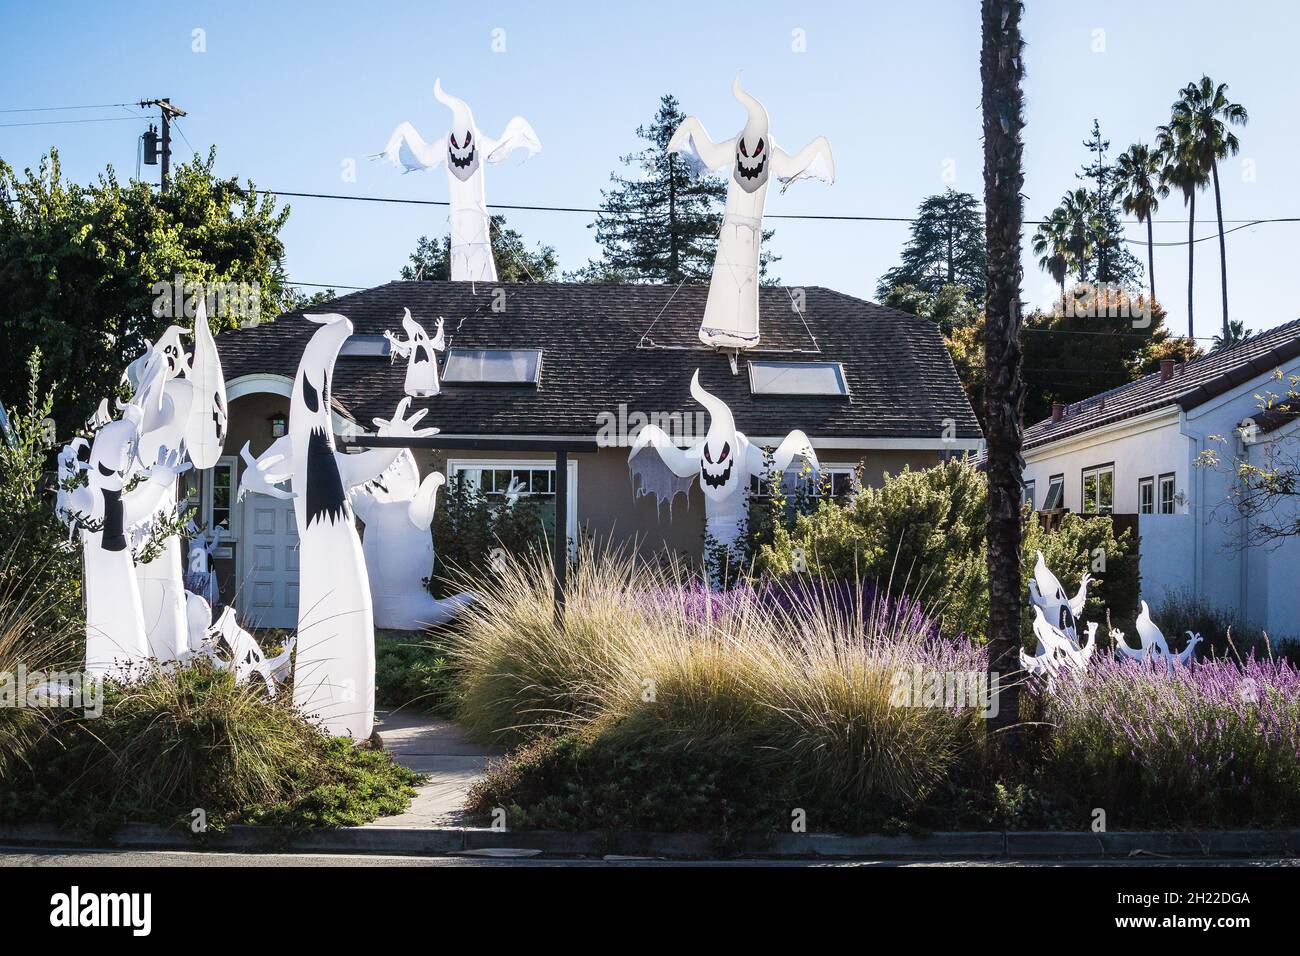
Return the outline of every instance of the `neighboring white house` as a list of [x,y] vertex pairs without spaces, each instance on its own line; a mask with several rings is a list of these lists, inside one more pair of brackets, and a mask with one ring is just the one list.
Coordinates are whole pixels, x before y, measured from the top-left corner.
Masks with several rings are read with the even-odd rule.
[[[1051,417],[1026,429],[1024,439],[1026,494],[1038,511],[1062,509],[1084,514],[1136,515],[1140,537],[1140,565],[1143,598],[1155,606],[1172,590],[1196,595],[1279,638],[1300,637],[1300,588],[1294,578],[1300,564],[1300,540],[1291,539],[1265,546],[1250,543],[1248,519],[1230,501],[1233,459],[1259,463],[1282,444],[1300,442],[1294,415],[1260,412],[1268,394],[1286,400],[1290,374],[1300,374],[1300,324],[1300,319],[1267,331],[1232,347],[1180,365],[1167,360],[1157,373],[1075,404],[1055,406]],[[1224,466],[1212,467],[1197,463],[1206,450],[1216,451]]]

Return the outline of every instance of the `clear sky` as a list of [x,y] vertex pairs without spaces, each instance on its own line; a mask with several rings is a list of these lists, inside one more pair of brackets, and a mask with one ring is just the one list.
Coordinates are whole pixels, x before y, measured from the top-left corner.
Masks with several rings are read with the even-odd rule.
[[[190,112],[175,142],[178,157],[217,144],[219,170],[273,189],[445,200],[444,170],[404,176],[365,157],[381,150],[395,124],[408,119],[432,141],[446,129],[448,112],[431,97],[434,77],[471,104],[478,124],[492,136],[516,113],[532,121],[544,151],[523,165],[514,158],[489,172],[488,202],[591,207],[621,155],[639,147],[633,130],[651,117],[661,94],[670,91],[719,138],[736,133],[745,115],[728,90],[735,69],[770,112],[774,137],[789,150],[822,133],[832,142],[839,180],[832,186],[807,181],[769,198],[767,212],[909,216],[921,198],[951,185],[982,197],[978,59],[978,3],[973,0],[891,3],[658,2],[444,3],[77,3],[0,1],[0,109],[114,103],[166,96]],[[1149,142],[1180,87],[1207,71],[1251,111],[1239,157],[1222,170],[1225,219],[1300,216],[1294,169],[1300,150],[1300,104],[1295,85],[1300,6],[1288,0],[1070,3],[1063,0],[1027,0],[1026,213],[1032,219],[1050,211],[1086,157],[1082,142],[1096,116],[1116,153],[1137,139]],[[445,232],[445,210],[435,207],[297,199],[285,234],[290,277],[300,282],[366,287],[394,278],[421,234]],[[869,298],[907,236],[903,223],[775,222],[776,273],[788,284],[824,285]],[[139,114],[122,108],[54,113],[0,112],[0,157],[21,169],[56,144],[68,176],[85,181],[110,162],[123,177],[134,174],[141,120],[20,127],[8,124]],[[1232,315],[1262,329],[1300,316],[1293,297],[1300,223],[1255,226],[1227,238]],[[514,212],[508,220],[529,239],[554,245],[564,269],[578,268],[597,252],[587,214]],[[1196,245],[1196,333],[1208,337],[1220,323],[1217,239]],[[1186,331],[1186,246],[1157,249],[1157,286],[1175,331]],[[1158,213],[1157,242],[1186,241],[1185,210],[1172,196]],[[1050,299],[1051,284],[1025,249],[1026,296],[1034,304]],[[1214,235],[1212,195],[1198,199],[1198,237]],[[347,160],[355,160],[356,182],[343,177]]]

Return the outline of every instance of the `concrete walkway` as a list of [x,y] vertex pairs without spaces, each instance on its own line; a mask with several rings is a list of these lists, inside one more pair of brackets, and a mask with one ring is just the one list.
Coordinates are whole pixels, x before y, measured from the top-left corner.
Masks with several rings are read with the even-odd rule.
[[490,758],[501,755],[501,751],[469,742],[456,725],[442,718],[408,709],[392,712],[378,712],[376,724],[387,751],[404,766],[431,777],[426,784],[418,788],[410,809],[403,814],[380,818],[367,826],[373,827],[443,827],[468,825],[462,810],[465,797],[473,783],[482,778]]

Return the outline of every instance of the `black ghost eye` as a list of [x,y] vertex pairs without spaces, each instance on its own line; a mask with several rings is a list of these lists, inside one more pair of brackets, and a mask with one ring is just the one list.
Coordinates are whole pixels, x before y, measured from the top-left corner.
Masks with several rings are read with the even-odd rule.
[[472,137],[470,131],[467,131],[464,140],[464,144],[467,148],[470,145]]
[[709,450],[706,444],[703,452],[705,460],[710,463],[714,462],[713,461]]
[[450,141],[453,148],[459,148],[459,144],[457,143],[456,138],[453,133],[450,136]]
[[114,475],[115,471],[102,463],[98,463],[97,467],[100,474],[106,477]]
[[719,463],[725,462],[729,454],[729,443],[724,443],[723,449],[719,458]]
[[756,157],[760,155],[763,151],[764,145],[763,141],[760,139],[757,144],[754,155]]
[[310,412],[317,412],[319,409],[319,395],[317,391],[311,384],[304,371],[302,379],[302,391],[304,403]]
[[739,142],[739,150],[743,156],[748,157],[749,155],[747,150],[743,138]]

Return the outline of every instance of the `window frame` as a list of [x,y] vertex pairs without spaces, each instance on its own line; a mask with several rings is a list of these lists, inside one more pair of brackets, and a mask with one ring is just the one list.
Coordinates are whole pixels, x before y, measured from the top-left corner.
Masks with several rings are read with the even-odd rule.
[[[1063,472],[1055,475],[1050,475],[1048,479],[1048,486],[1046,496],[1044,499],[1044,511],[1049,511],[1062,510],[1064,507],[1065,485],[1065,476]],[[1056,507],[1050,509],[1046,507],[1048,502],[1052,500],[1052,489],[1054,485],[1059,483],[1061,491],[1058,502]]]
[[[1154,476],[1146,476],[1139,479],[1138,484],[1138,514],[1156,514],[1156,480]],[[1144,493],[1148,494],[1148,499],[1144,501]]]
[[1032,511],[1037,509],[1036,484],[1036,479],[1028,479],[1023,481],[1022,498],[1022,507],[1027,503]]
[[[1080,472],[1080,509],[1079,514],[1085,516],[1109,516],[1114,514],[1115,492],[1115,463],[1111,461],[1082,468]],[[1098,498],[1096,511],[1091,512],[1086,510],[1086,485],[1089,475],[1095,475],[1098,479],[1097,484]],[[1107,472],[1110,476],[1110,502],[1107,510],[1102,510],[1100,500],[1101,476]]]
[[[1158,476],[1156,497],[1155,498],[1156,514],[1176,514],[1177,502],[1176,473],[1163,473]],[[1165,511],[1164,489],[1167,483],[1170,489],[1169,502],[1169,509]]]
[[227,506],[229,527],[222,535],[222,544],[239,540],[239,523],[242,510],[238,505],[238,488],[239,460],[238,456],[221,456],[212,468],[206,469],[202,474],[200,492],[200,522],[204,528],[210,531],[214,528],[213,517],[214,508],[215,474],[218,470],[227,469],[230,474],[229,488],[230,500]]
[[[473,388],[484,387],[539,388],[544,358],[544,350],[540,348],[516,348],[457,346],[448,346],[441,373],[441,380],[444,385]],[[452,360],[460,353],[533,353],[536,357],[532,380],[494,379],[467,380],[453,376],[450,372]]]
[[[849,399],[850,395],[847,378],[842,362],[825,360],[805,361],[789,361],[762,359],[751,359],[747,362],[750,395],[756,397],[813,398]],[[820,392],[765,390],[759,390],[756,386],[756,369],[773,366],[788,367],[795,366],[820,367],[832,370],[838,379],[839,389],[834,392]]]
[[[484,471],[525,469],[538,470],[550,470],[554,476],[556,464],[554,459],[543,458],[527,459],[464,458],[446,460],[446,475],[449,482],[453,481],[464,472],[470,470]],[[578,461],[570,459],[567,464],[568,505],[567,510],[567,532],[571,554],[576,558],[578,539]],[[530,497],[531,493],[521,493],[520,498]]]
[[[820,497],[820,485],[822,476],[831,476],[833,481],[833,476],[847,476],[851,482],[851,486],[845,494],[846,499],[851,498],[862,487],[856,483],[856,479],[859,463],[839,462],[820,462],[820,467],[817,471],[817,479],[810,494],[814,497]],[[771,497],[763,489],[766,483],[760,476],[752,475],[750,479],[749,492],[751,500],[759,500]]]

